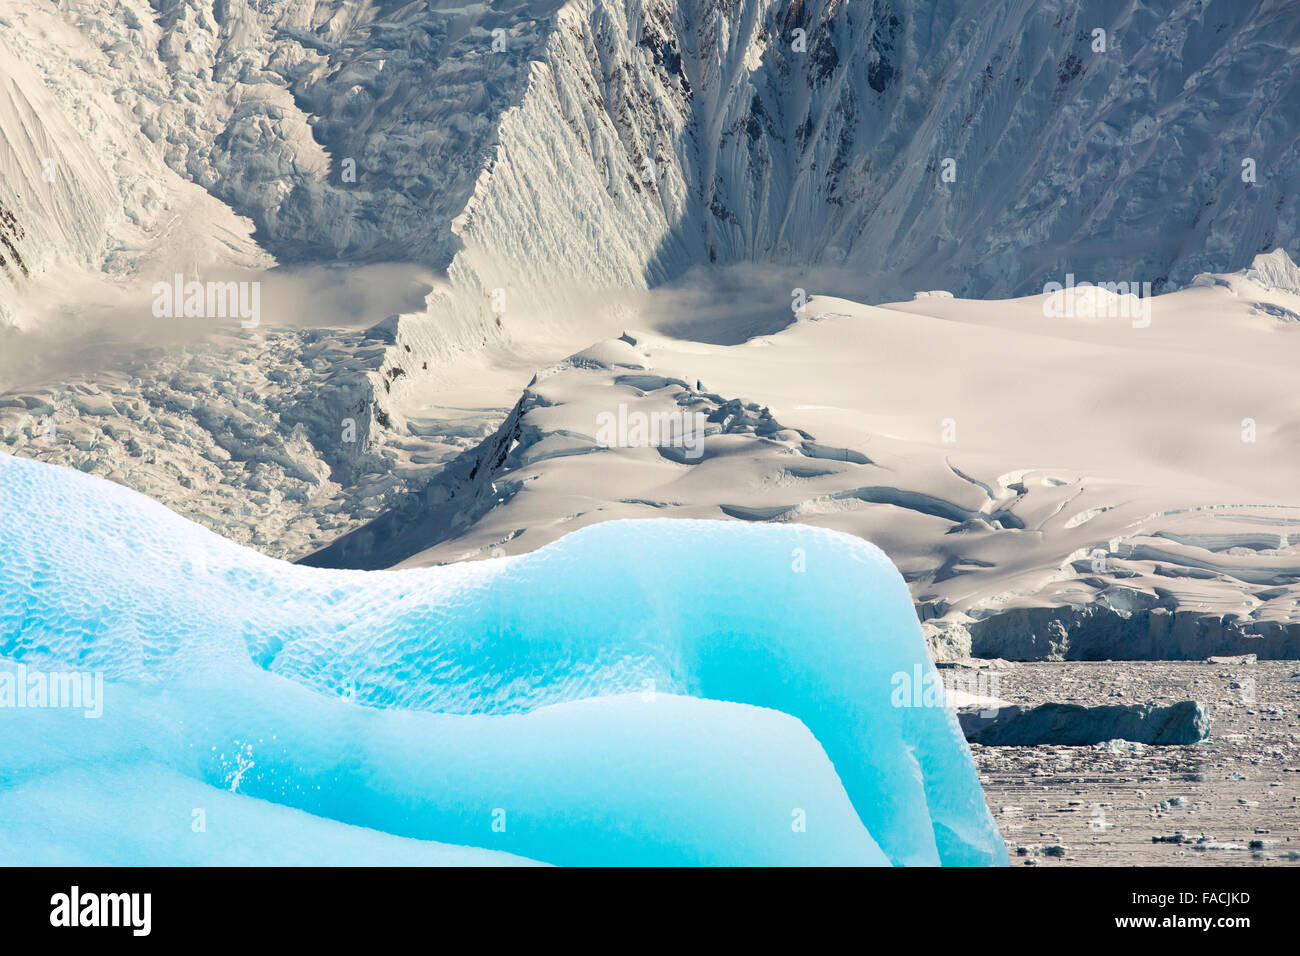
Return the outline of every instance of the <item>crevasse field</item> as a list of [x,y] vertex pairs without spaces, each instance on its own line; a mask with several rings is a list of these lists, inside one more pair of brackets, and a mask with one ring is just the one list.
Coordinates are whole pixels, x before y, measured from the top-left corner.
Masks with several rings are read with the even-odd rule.
[[[1000,864],[1007,859],[954,715],[942,706],[893,706],[897,674],[937,681],[904,581],[880,550],[846,534],[808,527],[683,520],[612,521],[585,528],[527,555],[443,567],[377,572],[325,570],[286,564],[231,543],[127,488],[68,469],[0,454],[0,692],[11,695],[0,715],[0,864],[444,863],[449,864]],[[25,680],[69,672],[103,674],[97,717],[84,707],[18,706]]]

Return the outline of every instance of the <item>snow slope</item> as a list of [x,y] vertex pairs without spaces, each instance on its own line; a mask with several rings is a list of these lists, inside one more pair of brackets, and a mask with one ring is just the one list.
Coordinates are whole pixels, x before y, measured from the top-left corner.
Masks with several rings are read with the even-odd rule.
[[[526,285],[531,277],[583,274],[599,287],[635,278],[653,285],[699,262],[768,261],[842,267],[854,293],[878,299],[936,286],[979,297],[1025,294],[1070,271],[1106,278],[1150,277],[1157,289],[1187,283],[1197,271],[1242,265],[1259,251],[1294,244],[1300,143],[1295,51],[1300,44],[1300,16],[1286,3],[1008,4],[1001,2],[692,2],[579,0],[566,6],[520,107],[501,122],[501,149],[464,216],[465,256],[499,263],[476,271]],[[1094,52],[1093,30],[1105,31],[1106,52]],[[1242,181],[1244,159],[1251,159],[1254,182]]]
[[[437,483],[307,561],[355,568],[418,565],[529,550],[585,524],[622,517],[660,516],[810,523],[849,532],[881,546],[904,574],[937,652],[1010,657],[1199,657],[1232,652],[1294,658],[1299,652],[1300,565],[1295,528],[1300,525],[1291,437],[1300,429],[1300,405],[1288,382],[1298,361],[1296,266],[1276,253],[1234,276],[1206,276],[1184,291],[1152,297],[1149,323],[1105,313],[1050,316],[1046,296],[988,302],[933,295],[880,307],[815,296],[790,328],[734,346],[711,346],[635,332],[592,348],[538,375],[497,434],[447,468]],[[629,417],[699,412],[707,424],[698,459],[670,446],[606,447],[598,440],[599,421],[620,411]]]
[[489,846],[547,863],[805,863],[986,864],[1006,861],[956,718],[942,700],[896,700],[898,677],[938,685],[904,584],[882,553],[857,539],[817,529],[714,522],[607,522],[529,555],[485,564],[399,572],[328,571],[284,564],[240,548],[118,485],[38,462],[0,455],[0,654],[16,669],[102,673],[102,718],[54,708],[5,708],[33,731],[4,736],[1,799],[31,809],[22,793],[42,778],[63,806],[83,771],[102,784],[127,770],[130,783],[178,774],[340,821],[406,837]]
[[[178,271],[264,268],[273,261],[251,238],[252,224],[168,164],[141,124],[143,107],[134,114],[122,107],[131,58],[123,45],[95,33],[106,23],[88,4],[51,4],[7,3],[0,11],[0,206],[12,262],[0,269],[0,325],[34,326],[51,298],[88,279],[140,280],[139,312],[145,316],[153,296],[145,296],[150,283]],[[147,21],[121,3],[115,9],[117,31],[136,29],[137,44],[148,38],[138,32]],[[81,305],[98,297],[82,291]]]
[[[450,275],[460,310],[476,308],[485,332],[494,328],[484,297],[499,287],[521,302],[561,310],[584,290],[655,285],[700,262],[769,261],[843,267],[856,295],[879,299],[937,287],[980,297],[1026,294],[1069,271],[1117,280],[1148,276],[1158,289],[1186,284],[1198,272],[1242,267],[1256,253],[1296,241],[1300,19],[1288,1],[1006,4],[1003,0],[813,0],[791,4],[767,0],[540,0],[488,7],[311,0],[272,4],[202,0],[85,0],[56,11],[30,0],[11,0],[4,16],[17,55],[71,104],[77,74],[112,89],[116,123],[135,127],[171,168],[253,222],[262,245],[283,262],[416,260]],[[435,302],[409,334],[421,349],[432,347],[442,306]]]
[[0,36],[0,184],[0,281],[5,292],[0,298],[0,322],[11,321],[16,289],[34,273],[41,272],[56,253],[82,266],[97,265],[108,220],[113,213],[116,195],[108,178],[47,92],[30,76],[15,70],[15,59]]

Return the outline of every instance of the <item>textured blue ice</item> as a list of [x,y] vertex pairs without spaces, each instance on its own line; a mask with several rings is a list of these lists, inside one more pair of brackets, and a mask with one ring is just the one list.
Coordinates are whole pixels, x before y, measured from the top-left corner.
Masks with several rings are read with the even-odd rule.
[[0,707],[0,862],[519,862],[504,854],[554,864],[990,864],[1007,860],[955,717],[943,707],[893,707],[894,675],[935,675],[903,580],[880,550],[851,536],[803,526],[701,521],[613,521],[585,528],[529,555],[429,569],[371,572],[315,569],[278,562],[224,540],[126,488],[67,469],[0,455],[0,670],[99,671],[105,678],[103,716],[93,720],[72,709]]

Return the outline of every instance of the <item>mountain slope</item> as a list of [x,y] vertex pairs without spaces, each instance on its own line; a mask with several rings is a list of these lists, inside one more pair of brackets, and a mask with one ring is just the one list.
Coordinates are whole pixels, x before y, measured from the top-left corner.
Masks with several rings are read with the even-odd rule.
[[[1007,3],[1002,0],[707,0],[543,0],[487,9],[442,2],[408,4],[310,0],[265,5],[241,0],[88,0],[58,15],[96,51],[76,66],[97,73],[171,168],[253,221],[260,243],[283,262],[413,260],[447,271],[491,330],[483,299],[493,288],[546,293],[557,308],[569,303],[568,288],[654,285],[700,262],[768,261],[842,267],[855,295],[878,299],[936,286],[973,296],[1025,295],[1070,272],[1095,279],[1152,281],[1155,290],[1186,284],[1196,273],[1244,267],[1258,251],[1295,246],[1300,210],[1300,12],[1285,0]],[[33,63],[57,57],[65,37],[32,27],[53,15],[24,0],[7,17],[21,57]]]

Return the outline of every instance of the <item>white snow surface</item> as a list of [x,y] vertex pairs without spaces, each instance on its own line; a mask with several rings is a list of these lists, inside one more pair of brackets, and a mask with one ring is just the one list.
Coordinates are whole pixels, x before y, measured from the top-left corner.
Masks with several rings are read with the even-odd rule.
[[[1300,307],[1295,294],[1251,281],[1252,297],[1235,296],[1225,280],[1151,298],[1150,325],[1103,314],[1047,316],[1043,296],[997,301],[934,297],[876,307],[818,295],[787,329],[734,346],[711,345],[631,331],[540,372],[497,434],[446,472],[438,496],[414,499],[308,560],[342,566],[416,566],[532,549],[575,527],[621,517],[713,517],[820,525],[853,533],[880,545],[901,568],[938,651],[969,652],[965,625],[1016,608],[1102,605],[1123,614],[1155,608],[1247,623],[1262,633],[1294,623],[1300,576],[1293,462],[1286,450],[1300,427],[1300,405],[1287,381],[1300,356],[1295,324],[1278,314]],[[672,447],[604,447],[598,439],[600,416],[619,413],[628,417],[699,412],[707,421],[699,458]],[[1279,260],[1273,256],[1257,259],[1256,275]]]

